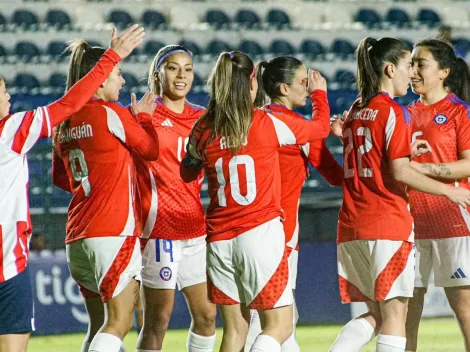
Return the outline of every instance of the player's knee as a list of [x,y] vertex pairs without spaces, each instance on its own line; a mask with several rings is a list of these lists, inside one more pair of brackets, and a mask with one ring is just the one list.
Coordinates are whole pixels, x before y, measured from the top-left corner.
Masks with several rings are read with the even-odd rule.
[[201,311],[196,314],[194,314],[193,319],[194,326],[198,328],[199,329],[211,329],[215,327],[216,314],[216,310],[214,309],[206,309],[208,310]]

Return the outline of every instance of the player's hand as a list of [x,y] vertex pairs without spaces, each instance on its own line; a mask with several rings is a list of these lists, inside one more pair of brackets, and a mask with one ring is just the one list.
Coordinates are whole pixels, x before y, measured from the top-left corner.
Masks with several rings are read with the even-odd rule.
[[432,149],[430,144],[425,140],[416,139],[412,144],[411,149],[411,158],[416,157],[422,154],[428,154],[432,153]]
[[122,59],[126,58],[142,41],[145,35],[144,28],[139,26],[138,24],[134,24],[134,25],[130,27],[119,36],[117,36],[117,29],[113,28],[111,41],[109,47],[115,51]]
[[448,199],[454,203],[458,204],[463,207],[466,208],[466,206],[470,205],[470,190],[464,188],[449,186],[445,187],[447,188],[445,195]]
[[348,112],[349,111],[344,111],[342,115],[343,116],[337,115],[333,115],[333,116],[330,121],[330,130],[333,135],[339,138],[342,138],[342,135],[344,126],[344,122],[347,116]]
[[131,107],[132,113],[136,116],[140,113],[147,113],[151,115],[153,115],[154,111],[156,107],[156,95],[148,91],[138,103],[135,93],[131,93]]
[[325,78],[321,75],[319,71],[315,71],[310,69],[308,72],[308,93],[310,94],[314,91],[318,89],[320,90],[327,91],[327,83]]

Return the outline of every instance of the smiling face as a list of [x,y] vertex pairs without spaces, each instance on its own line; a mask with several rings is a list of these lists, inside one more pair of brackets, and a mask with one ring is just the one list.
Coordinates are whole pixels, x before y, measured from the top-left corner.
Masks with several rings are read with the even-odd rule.
[[6,85],[4,80],[0,77],[0,119],[2,119],[8,115],[11,105],[10,100],[11,96],[10,95],[6,89]]
[[413,92],[420,95],[424,95],[436,90],[445,90],[444,82],[449,73],[449,69],[441,69],[438,62],[434,58],[431,52],[425,47],[418,46],[413,51],[412,55],[414,72],[413,71],[412,84],[412,88]]
[[174,100],[185,98],[192,86],[194,76],[192,58],[184,53],[175,53],[167,58],[158,74],[159,79],[163,89],[163,94]]

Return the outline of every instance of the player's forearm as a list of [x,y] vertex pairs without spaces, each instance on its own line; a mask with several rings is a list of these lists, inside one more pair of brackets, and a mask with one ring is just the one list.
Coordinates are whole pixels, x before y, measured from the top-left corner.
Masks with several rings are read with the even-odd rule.
[[146,133],[139,139],[139,143],[132,148],[135,152],[145,159],[150,161],[157,160],[159,155],[159,142],[158,135],[155,129],[152,124],[152,115],[145,113],[137,113],[137,119]]
[[330,130],[330,110],[328,101],[327,96],[327,92],[322,90],[317,89],[310,95],[312,103],[312,120],[310,123],[310,135],[309,140],[322,139],[328,137]]
[[439,196],[444,196],[446,192],[448,186],[438,181],[432,179],[421,173],[408,164],[402,166],[399,170],[394,170],[394,178],[399,181],[416,190],[422,192]]
[[417,170],[421,173],[431,177],[439,178],[449,180],[463,179],[464,178],[470,177],[470,160],[460,160],[450,163],[423,163],[411,162],[411,166]]
[[50,115],[50,119],[52,127],[56,126],[81,109],[93,96],[112,71],[115,65],[121,60],[118,54],[112,50],[108,49],[91,71],[66,92],[64,96],[47,107]]

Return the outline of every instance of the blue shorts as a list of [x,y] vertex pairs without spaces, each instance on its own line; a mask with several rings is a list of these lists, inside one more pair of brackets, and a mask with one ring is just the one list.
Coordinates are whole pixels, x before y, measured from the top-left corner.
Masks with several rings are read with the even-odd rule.
[[33,303],[34,305],[30,271],[28,265],[23,272],[12,278],[0,284],[0,335],[9,334],[28,333],[34,330],[34,312]]

